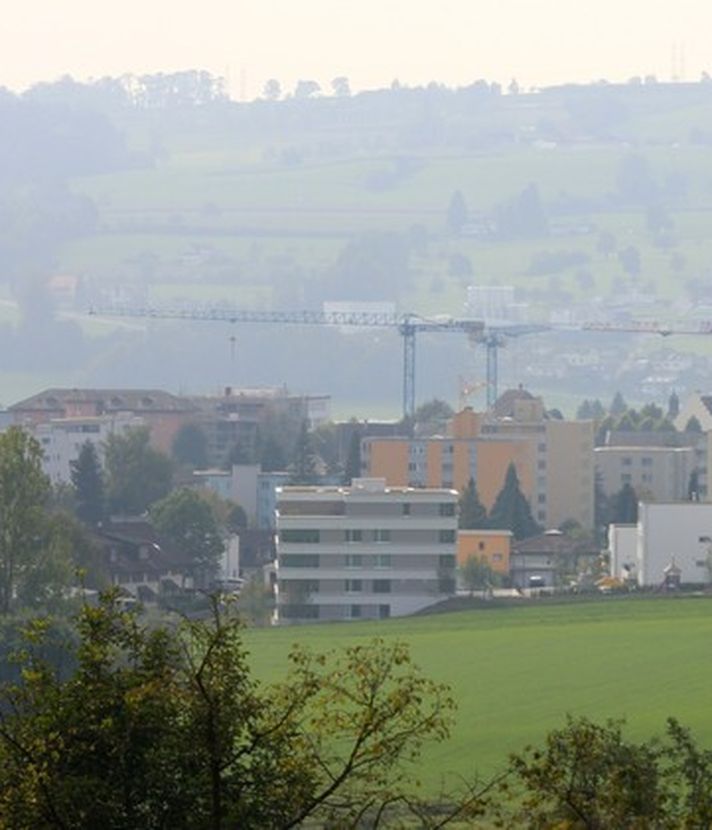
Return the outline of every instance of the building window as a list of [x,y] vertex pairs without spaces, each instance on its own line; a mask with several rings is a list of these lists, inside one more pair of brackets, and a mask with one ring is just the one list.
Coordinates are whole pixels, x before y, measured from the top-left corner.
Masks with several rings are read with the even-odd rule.
[[350,617],[355,619],[356,618],[360,618],[362,615],[362,610],[360,605],[350,605]]
[[279,564],[283,567],[294,567],[319,568],[319,554],[283,554],[279,559]]
[[478,544],[478,550],[480,551],[484,551],[486,546],[484,541],[479,541]]
[[503,554],[499,553],[496,553],[492,555],[492,561],[495,562],[502,562],[503,560]]
[[653,463],[653,459],[649,457],[643,457],[641,460],[641,465],[645,467],[651,467]]
[[439,568],[444,569],[450,568],[454,568],[456,564],[455,557],[456,556],[447,554],[445,555],[439,555]]
[[373,593],[391,593],[391,581],[386,579],[373,580]]
[[455,543],[455,530],[440,530],[438,538],[440,543],[444,544],[449,543]]
[[386,604],[380,604],[379,607],[379,619],[386,619],[390,617],[390,606]]
[[537,499],[539,504],[545,504],[546,502],[546,494],[540,493]]
[[374,558],[375,562],[374,563],[376,568],[391,568],[391,554],[376,554]]
[[345,566],[348,568],[363,568],[363,559],[362,555],[358,554],[358,555],[347,554],[345,558]]
[[544,460],[540,460],[537,462],[537,466],[538,470],[546,470],[546,461]]
[[403,503],[402,506],[402,514],[405,515],[410,515],[411,513],[411,507],[410,503]]
[[285,529],[280,532],[280,541],[284,543],[297,544],[315,544],[320,542],[320,531],[317,529]]
[[373,530],[373,541],[379,543],[390,542],[391,538],[391,534],[390,530]]
[[363,531],[359,529],[354,529],[350,530],[345,530],[345,541],[348,543],[357,542],[361,542],[363,539]]
[[455,515],[455,504],[450,502],[446,503],[439,503],[439,515],[445,517],[451,517]]
[[630,484],[632,480],[632,478],[631,474],[624,474],[621,476],[621,480],[623,484]]
[[537,517],[538,521],[542,522],[546,520],[546,512],[541,510],[537,512]]
[[632,458],[628,457],[622,457],[621,462],[622,466],[627,467],[633,466],[632,465]]
[[345,593],[358,593],[362,592],[362,580],[358,579],[350,579],[345,581]]

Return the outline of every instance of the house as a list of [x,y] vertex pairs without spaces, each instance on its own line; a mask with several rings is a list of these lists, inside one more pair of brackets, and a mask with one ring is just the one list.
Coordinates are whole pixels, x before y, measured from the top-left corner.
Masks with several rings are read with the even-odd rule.
[[168,596],[193,591],[194,585],[191,560],[158,534],[149,522],[141,520],[113,521],[97,529],[94,533],[95,540],[103,554],[103,563],[110,581],[128,595],[144,603],[154,603]]
[[509,576],[510,566],[510,557],[513,535],[511,531],[505,530],[458,530],[457,543],[457,566],[463,566],[472,557],[485,562],[494,572],[505,576]]
[[710,585],[712,572],[712,502],[686,502],[658,503],[640,502],[638,510],[638,522],[634,525],[610,525],[608,533],[608,548],[611,576],[634,582],[641,587],[663,587],[668,579],[670,573],[679,570],[679,583],[693,585]]
[[510,574],[513,586],[517,588],[543,587],[550,588],[558,587],[566,574],[576,575],[585,565],[598,557],[599,551],[589,542],[571,538],[559,530],[549,530],[542,534],[522,540],[513,542],[510,558]]
[[457,493],[453,490],[429,488],[388,487],[384,479],[354,479],[350,487],[283,487],[278,492],[277,527],[277,621],[283,623],[316,620],[380,619],[411,614],[445,599],[455,593],[456,529]]

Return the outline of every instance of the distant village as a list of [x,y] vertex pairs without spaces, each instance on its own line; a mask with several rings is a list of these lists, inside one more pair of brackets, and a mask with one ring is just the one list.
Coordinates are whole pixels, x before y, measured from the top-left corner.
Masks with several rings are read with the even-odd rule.
[[[9,406],[2,416],[4,429],[17,425],[30,434],[42,448],[42,467],[56,491],[71,487],[78,458],[89,443],[102,465],[109,438],[147,430],[151,448],[174,461],[173,487],[214,495],[240,509],[241,518],[224,537],[220,565],[210,583],[260,606],[261,621],[286,624],[309,620],[381,619],[448,607],[471,598],[529,598],[555,592],[667,591],[706,586],[712,579],[712,503],[709,499],[712,395],[670,396],[664,408],[650,404],[638,412],[628,408],[619,393],[607,409],[599,401],[584,401],[576,419],[569,420],[523,387],[505,390],[487,412],[467,406],[456,412],[437,400],[421,406],[412,419],[331,421],[329,396],[292,393],[284,387],[248,389],[225,387],[219,395],[185,396],[154,389],[49,389]],[[145,511],[135,515],[108,515],[92,529],[107,575],[128,603],[167,605],[200,589],[189,555],[161,536]]]

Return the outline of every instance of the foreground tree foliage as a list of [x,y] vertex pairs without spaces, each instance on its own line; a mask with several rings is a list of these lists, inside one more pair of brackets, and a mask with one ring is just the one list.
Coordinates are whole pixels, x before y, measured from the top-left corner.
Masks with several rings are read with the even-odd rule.
[[99,828],[103,830],[259,828],[326,827],[440,827],[455,821],[471,821],[481,810],[480,793],[470,792],[458,800],[446,799],[435,808],[420,801],[412,778],[424,742],[445,739],[452,723],[454,704],[448,689],[427,679],[413,666],[406,646],[377,640],[326,658],[296,647],[290,656],[290,672],[283,683],[261,687],[250,675],[239,620],[215,598],[210,622],[182,621],[175,629],[143,627],[135,615],[120,610],[115,594],[108,593],[97,607],[84,607],[77,621],[76,670],[69,679],[60,679],[39,655],[47,625],[36,621],[28,630],[28,646],[20,655],[21,681],[5,686],[0,711],[0,828],[16,830],[63,828]]
[[706,830],[712,826],[712,752],[698,748],[689,731],[672,718],[668,720],[665,737],[637,743],[626,739],[620,721],[597,724],[587,719],[569,717],[565,726],[548,734],[543,748],[530,748],[511,759],[510,775],[501,783],[500,798],[494,811],[498,814],[497,826],[577,830],[684,830]]

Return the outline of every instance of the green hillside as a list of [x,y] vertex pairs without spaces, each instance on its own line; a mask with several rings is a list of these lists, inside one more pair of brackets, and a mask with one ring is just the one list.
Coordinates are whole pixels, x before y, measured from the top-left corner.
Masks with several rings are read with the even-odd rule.
[[548,730],[562,723],[566,713],[583,714],[595,719],[626,717],[631,735],[642,739],[663,731],[666,716],[673,715],[692,728],[704,744],[712,744],[712,711],[708,702],[712,685],[712,662],[708,650],[712,635],[712,600],[707,598],[613,599],[555,606],[490,609],[369,624],[365,623],[249,631],[246,637],[256,675],[267,681],[283,676],[289,647],[296,641],[322,651],[376,636],[402,639],[410,643],[416,663],[432,678],[451,684],[459,705],[457,726],[449,743],[430,749],[422,776],[432,788],[439,784],[442,774],[489,775],[504,763],[508,753],[540,740]]

